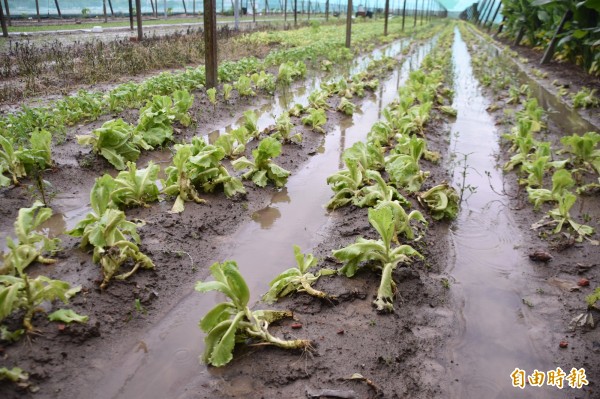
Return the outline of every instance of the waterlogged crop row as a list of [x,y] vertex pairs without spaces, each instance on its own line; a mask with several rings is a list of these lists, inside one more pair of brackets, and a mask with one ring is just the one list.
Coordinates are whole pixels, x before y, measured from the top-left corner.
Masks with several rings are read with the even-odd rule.
[[[140,238],[137,229],[142,225],[128,220],[123,209],[134,206],[145,206],[159,199],[161,192],[157,184],[160,167],[151,163],[145,169],[138,169],[134,162],[140,150],[162,145],[172,136],[174,120],[184,125],[190,122],[188,110],[193,100],[189,92],[180,89],[171,96],[155,96],[141,111],[137,127],[115,120],[79,140],[92,146],[119,169],[125,169],[114,178],[108,174],[97,179],[90,195],[92,211],[68,233],[81,239],[81,248],[93,248],[93,261],[99,264],[103,275],[101,288],[105,289],[112,279],[126,279],[141,268],[154,268],[154,262],[139,249]],[[224,158],[230,158],[233,169],[246,171],[240,177],[251,180],[260,187],[270,182],[277,186],[285,185],[289,173],[272,161],[281,153],[282,143],[301,142],[302,135],[294,132],[293,120],[310,126],[320,132],[327,111],[351,114],[356,106],[350,101],[354,96],[363,97],[366,91],[375,89],[379,83],[375,77],[393,69],[395,61],[385,57],[369,64],[366,70],[354,76],[329,82],[309,96],[309,108],[296,104],[290,111],[279,116],[276,125],[262,132],[270,136],[261,140],[252,152],[252,158],[243,157],[248,141],[261,138],[254,111],[246,112],[243,126],[219,137],[213,146],[196,137],[188,144],[178,144],[172,165],[165,170],[166,179],[161,182],[162,193],[176,198],[171,212],[182,212],[185,201],[203,202],[199,191],[211,192],[220,186],[228,197],[246,192],[239,178],[230,174],[223,164]],[[52,216],[52,210],[37,201],[32,207],[20,209],[15,225],[16,240],[7,239],[9,250],[5,255],[0,277],[0,322],[15,312],[24,312],[22,323],[24,328],[11,331],[1,327],[2,340],[15,341],[26,332],[33,332],[32,318],[41,303],[58,299],[66,303],[81,289],[61,280],[53,280],[43,276],[29,277],[25,269],[33,262],[53,263],[52,255],[61,243],[35,230]],[[237,308],[249,322],[240,322],[250,336],[285,347],[309,347],[308,341],[281,341],[268,334],[268,323],[288,313],[260,311],[249,313],[242,293]],[[50,164],[50,133],[37,129],[32,136],[32,153],[20,158],[40,162],[40,168]],[[311,278],[307,270],[317,262],[313,257],[301,255],[297,249],[299,284],[306,287],[315,296],[326,296],[309,286],[327,271],[321,271]],[[301,63],[285,63],[280,67],[279,78],[288,84],[296,77],[305,74]],[[69,309],[61,309],[49,315],[51,321],[85,323],[89,317],[79,315]],[[26,384],[26,373],[17,368],[1,368],[2,377]],[[263,74],[258,74],[258,79],[252,76],[246,78],[256,87]],[[216,90],[207,92],[211,103],[216,103]],[[327,100],[334,96],[340,98],[336,106],[330,106]],[[226,274],[232,279],[231,265],[223,264],[220,268],[229,270]],[[223,85],[224,100],[227,95],[227,85]],[[211,326],[206,318],[204,328]]]
[[[155,96],[163,96],[158,102],[164,103],[168,101],[165,97],[175,97],[179,93],[191,92],[202,88],[205,83],[204,66],[199,66],[180,73],[162,73],[141,83],[127,83],[118,86],[107,93],[80,91],[75,95],[60,100],[49,106],[34,108],[25,108],[0,120],[0,186],[8,186],[11,182],[4,174],[10,175],[15,185],[21,177],[52,166],[50,144],[52,137],[61,137],[66,131],[66,127],[78,123],[95,120],[101,115],[121,112],[125,109],[140,108],[145,103],[144,111],[156,103]],[[219,68],[219,79],[223,84],[223,97],[226,102],[234,89],[242,96],[255,95],[256,89],[272,95],[278,82],[285,86],[290,84],[293,79],[303,78],[306,70],[305,60],[320,61],[319,67],[328,70],[333,64],[352,59],[352,52],[338,44],[328,47],[327,40],[340,28],[328,27],[324,36],[320,34],[320,28],[307,31],[282,32],[276,42],[284,46],[297,41],[292,38],[301,36],[314,39],[314,43],[291,49],[274,50],[263,61],[252,57],[233,62],[223,62]],[[366,23],[356,39],[360,45],[378,38],[374,25]],[[277,79],[265,69],[279,65],[279,75]],[[427,34],[429,27],[420,27],[413,32],[418,36]],[[212,104],[216,103],[216,94],[209,91],[205,92]],[[119,139],[113,139],[111,145],[119,145]],[[161,134],[168,134],[169,125],[166,130],[161,129]],[[118,163],[122,170],[124,163],[121,159]],[[44,142],[39,144],[39,136],[43,136]],[[108,160],[114,165],[114,157]],[[160,117],[169,113],[161,112]],[[397,33],[389,36],[401,36]],[[143,144],[136,149],[144,148]]]
[[[267,302],[274,302],[279,298],[295,292],[303,292],[319,298],[335,301],[335,296],[311,287],[323,275],[341,274],[350,277],[360,268],[372,265],[383,274],[374,305],[380,311],[392,311],[396,287],[391,274],[397,266],[422,256],[408,244],[400,244],[400,239],[409,241],[418,239],[416,229],[410,224],[412,219],[426,224],[425,217],[417,210],[406,213],[411,204],[400,192],[410,195],[418,191],[428,174],[420,170],[419,161],[426,151],[425,126],[433,108],[452,113],[446,103],[453,92],[443,86],[445,71],[450,63],[450,42],[453,33],[449,30],[443,34],[435,51],[424,60],[422,70],[411,73],[407,85],[400,90],[400,98],[386,110],[384,121],[377,122],[371,130],[366,143],[360,142],[345,151],[343,157],[347,167],[328,179],[335,192],[334,199],[327,205],[332,208],[349,204],[369,207],[369,221],[381,237],[377,240],[358,239],[356,243],[333,252],[334,256],[345,263],[340,270],[323,269],[311,272],[318,262],[311,254],[302,254],[298,246],[293,246],[297,266],[284,271],[270,283],[270,289],[262,298]],[[286,348],[312,349],[309,340],[282,341],[268,333],[269,323],[284,317],[291,317],[291,312],[263,310],[250,311],[248,307],[249,290],[234,261],[213,264],[211,271],[214,281],[198,282],[195,289],[200,292],[218,291],[226,295],[229,300],[218,304],[200,320],[200,328],[206,332],[204,362],[220,367],[232,360],[235,343],[247,339]],[[435,219],[454,218],[458,210],[458,194],[444,183],[418,195],[419,200]],[[315,97],[312,104],[315,110],[326,108],[327,103]],[[324,85],[323,91],[332,86],[338,95],[345,92],[334,86]],[[434,160],[440,157],[432,152],[427,152],[429,159]],[[385,170],[386,182],[379,170]],[[397,159],[405,159],[405,165]]]
[[[264,132],[268,137],[262,139],[252,153],[252,158],[240,157],[249,141],[260,138],[261,134],[257,126],[257,115],[252,111],[246,111],[244,125],[230,133],[220,136],[213,146],[197,136],[188,144],[178,144],[172,164],[165,170],[166,178],[161,181],[162,193],[176,198],[171,212],[183,212],[185,201],[205,202],[198,192],[213,192],[218,186],[229,197],[246,192],[239,177],[230,175],[222,161],[229,157],[234,170],[247,170],[240,178],[249,179],[262,188],[270,182],[279,187],[286,183],[289,172],[278,166],[272,159],[280,155],[282,147],[281,142],[298,142],[302,136],[290,133],[294,127],[287,112],[276,119],[278,124]],[[161,192],[158,185],[159,166],[151,163],[145,169],[138,169],[134,162],[126,162],[126,169],[113,178],[107,174],[97,179],[90,194],[92,211],[68,233],[81,238],[80,247],[93,249],[93,261],[100,265],[103,277],[100,288],[105,289],[113,278],[119,280],[126,279],[140,268],[154,269],[154,262],[139,249],[140,238],[137,230],[140,225],[127,220],[124,210],[129,207],[146,206],[158,200]],[[42,276],[34,280],[28,278],[25,268],[33,262],[50,263],[55,261],[41,255],[56,251],[60,242],[35,231],[41,224],[52,216],[52,210],[37,201],[33,207],[21,209],[15,225],[16,240],[8,239],[9,251],[5,254],[0,283],[0,298],[4,298],[0,315],[0,321],[19,310],[25,310],[23,325],[27,331],[32,331],[31,319],[35,308],[42,302],[60,299],[67,302],[81,287],[72,288],[64,281],[48,279]],[[348,87],[344,101],[354,95],[365,96],[365,87],[375,89],[378,83],[375,77],[390,70],[394,62],[389,58],[371,61],[366,70],[347,80],[341,78],[336,84]],[[187,115],[177,103],[190,103],[190,98],[181,93],[175,103],[162,104],[165,98],[155,96],[155,101],[179,120],[185,120]],[[69,310],[60,310],[51,315],[52,319],[67,322],[85,322],[87,317],[77,315]],[[25,330],[10,331],[3,329],[3,338],[17,339]],[[314,105],[321,104],[322,90],[309,95],[309,102]],[[102,135],[92,135],[83,140],[102,139]],[[126,264],[131,265],[128,271],[121,270]],[[290,113],[298,112],[298,107],[293,107]],[[140,133],[139,140],[149,139]],[[134,127],[120,126],[124,131]],[[47,294],[35,294],[39,289]],[[116,152],[105,147],[104,151]]]
[[[593,228],[573,218],[570,214],[580,195],[593,195],[600,187],[600,135],[596,132],[588,132],[582,135],[574,134],[560,138],[560,148],[555,148],[551,142],[543,140],[543,135],[546,130],[546,112],[532,95],[528,85],[515,86],[509,83],[513,80],[509,73],[484,52],[473,50],[474,35],[465,29],[460,32],[467,38],[471,48],[474,70],[480,77],[484,71],[494,74],[496,82],[506,82],[500,86],[493,87],[496,91],[507,90],[506,104],[512,107],[514,116],[509,120],[514,126],[501,137],[510,145],[509,152],[514,153],[504,166],[504,171],[515,171],[520,185],[526,188],[529,200],[537,211],[545,203],[555,204],[532,228],[541,231],[540,236],[564,234],[573,242],[582,242],[584,239],[592,245],[598,245],[598,241],[590,238],[595,232]],[[600,288],[586,299],[591,308],[600,298]],[[483,86],[490,85],[484,81]]]

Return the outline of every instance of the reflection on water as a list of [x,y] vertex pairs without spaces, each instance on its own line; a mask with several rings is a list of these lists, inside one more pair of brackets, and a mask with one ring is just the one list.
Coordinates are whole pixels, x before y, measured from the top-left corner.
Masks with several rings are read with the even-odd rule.
[[268,206],[255,212],[251,215],[252,220],[260,224],[261,229],[269,229],[273,225],[275,221],[281,217],[281,212],[275,207]]
[[[551,398],[548,389],[527,387],[523,392],[511,386],[510,373],[517,367],[526,370],[550,370],[556,367],[544,352],[543,320],[538,320],[522,302],[522,293],[519,281],[529,267],[526,257],[518,250],[522,238],[508,205],[508,199],[500,194],[503,180],[502,171],[497,167],[494,155],[498,152],[498,133],[493,119],[485,110],[489,104],[482,95],[471,69],[469,52],[457,29],[453,52],[455,71],[455,96],[453,105],[459,112],[453,127],[451,148],[455,148],[456,161],[451,166],[454,172],[453,185],[459,190],[472,186],[477,189],[464,203],[451,237],[455,248],[455,257],[449,271],[456,281],[453,290],[462,321],[456,337],[451,344],[453,366],[449,368],[453,398],[467,399],[516,397],[521,398]],[[466,169],[467,176],[463,183],[463,173]]]

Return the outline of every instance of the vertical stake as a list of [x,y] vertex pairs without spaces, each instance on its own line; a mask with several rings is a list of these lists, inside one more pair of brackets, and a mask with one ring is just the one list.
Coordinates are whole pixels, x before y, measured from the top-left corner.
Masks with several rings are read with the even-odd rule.
[[204,0],[204,26],[205,48],[205,64],[206,88],[208,89],[216,87],[217,83],[217,41],[215,0]]

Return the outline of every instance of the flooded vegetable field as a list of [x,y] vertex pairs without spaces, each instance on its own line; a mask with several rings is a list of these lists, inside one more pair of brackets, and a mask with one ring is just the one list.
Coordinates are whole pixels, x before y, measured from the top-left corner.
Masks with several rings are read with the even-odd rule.
[[600,224],[598,193],[598,117],[576,110],[553,92],[552,75],[541,78],[509,48],[469,23],[435,19],[410,27],[392,19],[388,36],[381,35],[382,21],[362,22],[352,51],[343,46],[340,26],[326,24],[286,31],[241,34],[234,46],[259,46],[266,56],[223,62],[216,88],[205,89],[204,66],[170,71],[57,99],[43,99],[36,108],[18,108],[1,117],[0,239],[4,243],[0,284],[0,393],[2,397],[185,398],[375,398],[547,398],[596,397],[599,378],[596,289],[600,275],[597,229]]

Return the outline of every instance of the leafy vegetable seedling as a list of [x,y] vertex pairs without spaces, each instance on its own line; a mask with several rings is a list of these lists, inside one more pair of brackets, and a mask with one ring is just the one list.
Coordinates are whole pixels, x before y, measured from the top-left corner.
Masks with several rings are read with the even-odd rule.
[[195,290],[202,293],[213,291],[218,291],[225,295],[229,300],[218,304],[201,319],[199,325],[202,330],[207,333],[205,340],[205,350],[201,360],[218,368],[228,363],[233,359],[233,350],[236,342],[242,342],[249,338],[258,342],[277,346],[286,349],[311,349],[311,343],[307,340],[282,340],[270,334],[268,330],[269,324],[285,317],[292,317],[291,312],[262,310],[251,311],[248,306],[250,295],[248,287],[240,273],[236,263],[232,261],[227,261],[223,263],[214,263],[210,269],[215,281],[197,282]]
[[255,161],[249,161],[246,157],[242,157],[232,162],[232,166],[236,170],[250,169],[241,176],[245,179],[251,179],[258,187],[265,187],[269,180],[273,182],[278,187],[283,187],[286,183],[290,172],[275,164],[271,159],[281,155],[282,144],[273,137],[267,137],[260,142],[257,148],[251,151]]
[[318,261],[312,254],[303,255],[299,246],[294,245],[294,254],[297,266],[286,270],[270,282],[270,290],[263,296],[263,300],[268,303],[273,303],[279,298],[286,296],[294,292],[305,292],[309,295],[323,299],[335,300],[335,297],[313,288],[312,285],[322,276],[335,274],[336,270],[326,269],[322,269],[312,274],[308,270],[314,267]]
[[392,248],[392,241],[394,240],[397,221],[391,206],[383,206],[378,208],[369,208],[368,215],[370,224],[376,229],[380,236],[380,240],[370,240],[359,237],[355,243],[333,252],[333,256],[344,262],[344,266],[338,272],[352,278],[358,270],[360,265],[363,261],[367,266],[371,266],[382,271],[382,276],[376,299],[374,303],[378,311],[384,311],[393,312],[394,308],[393,303],[396,285],[392,277],[392,273],[399,263],[408,263],[411,257],[422,258],[422,255],[409,245],[400,245]]

